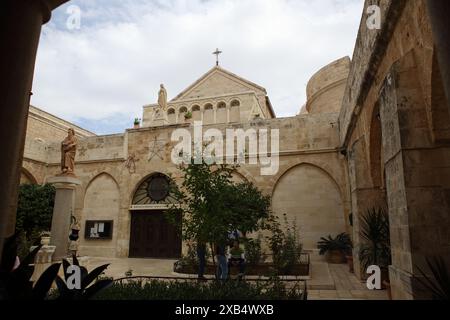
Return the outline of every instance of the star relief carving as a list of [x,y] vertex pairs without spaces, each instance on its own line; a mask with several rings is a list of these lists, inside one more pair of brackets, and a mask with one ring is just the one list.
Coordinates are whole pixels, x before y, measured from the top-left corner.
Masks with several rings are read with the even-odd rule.
[[164,160],[164,153],[166,145],[166,143],[164,140],[160,140],[156,135],[150,143],[150,149],[148,159],[149,162],[156,158],[159,158],[160,160]]

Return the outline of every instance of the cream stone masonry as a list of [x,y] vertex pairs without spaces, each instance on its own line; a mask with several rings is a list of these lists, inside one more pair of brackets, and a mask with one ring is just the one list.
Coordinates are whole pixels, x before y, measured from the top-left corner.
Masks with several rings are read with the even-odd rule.
[[[242,164],[234,175],[234,181],[252,181],[263,193],[272,196],[272,211],[280,217],[286,214],[290,223],[297,222],[305,250],[312,253],[315,261],[323,258],[316,256],[316,244],[320,237],[346,232],[352,235],[354,246],[353,254],[356,276],[361,280],[366,275],[359,262],[359,248],[364,241],[361,237],[361,216],[374,207],[385,207],[389,214],[392,263],[389,269],[392,292],[394,299],[416,299],[426,296],[416,279],[419,267],[424,268],[425,258],[431,255],[450,257],[450,123],[449,104],[445,94],[441,67],[438,61],[425,0],[379,0],[366,2],[352,60],[347,57],[334,61],[317,72],[308,82],[306,103],[295,117],[276,118],[265,89],[218,66],[214,67],[168,103],[163,123],[154,120],[157,104],[143,106],[142,127],[114,135],[97,136],[80,129],[75,171],[82,184],[76,187],[75,215],[81,223],[80,255],[110,258],[134,257],[138,258],[159,257],[174,258],[181,254],[181,243],[162,215],[168,203],[151,200],[147,193],[164,191],[160,184],[152,185],[152,179],[182,181],[181,171],[171,162],[171,152],[177,142],[171,141],[172,133],[181,127],[192,132],[194,121],[202,121],[205,129],[216,128],[225,135],[225,129],[278,129],[280,134],[279,171],[273,176],[262,176],[259,165]],[[45,121],[37,121],[30,112],[21,182],[43,183],[58,173],[60,157],[58,140],[70,125],[48,115]],[[86,221],[105,221],[112,222],[112,237],[93,240],[84,237]],[[372,30],[366,26],[366,8],[375,4],[381,7],[382,29]],[[170,93],[170,82],[165,85]]]
[[[123,134],[100,136],[87,136],[79,139],[76,161],[76,173],[82,184],[76,189],[75,215],[81,224],[79,253],[83,255],[109,257],[125,257],[129,256],[132,219],[138,210],[165,208],[161,205],[141,207],[132,204],[133,196],[141,182],[154,173],[160,173],[171,177],[177,182],[181,181],[181,173],[171,161],[171,150],[177,142],[171,140],[172,132],[178,128],[193,130],[191,125],[197,115],[205,123],[203,131],[214,128],[222,131],[224,136],[226,128],[241,129],[278,129],[280,133],[280,166],[277,176],[262,176],[258,165],[243,164],[233,178],[238,181],[251,181],[265,193],[273,196],[273,210],[281,216],[287,212],[291,221],[297,220],[300,227],[300,235],[307,249],[313,252],[320,237],[348,230],[348,216],[350,212],[350,201],[347,188],[345,159],[339,151],[338,113],[316,113],[287,118],[275,118],[266,90],[219,67],[215,67],[169,103],[167,107],[169,121],[175,119],[174,124],[158,126],[151,122],[156,105],[144,106],[143,125],[140,129],[129,129]],[[44,182],[59,172],[60,146],[58,141],[42,143],[41,153],[33,159],[24,162],[29,177],[37,172],[35,167],[42,168],[36,181]],[[86,220],[113,220],[113,234],[111,239],[93,240],[84,239]],[[177,122],[180,111],[193,111],[193,118]],[[132,155],[133,170],[125,165]]]

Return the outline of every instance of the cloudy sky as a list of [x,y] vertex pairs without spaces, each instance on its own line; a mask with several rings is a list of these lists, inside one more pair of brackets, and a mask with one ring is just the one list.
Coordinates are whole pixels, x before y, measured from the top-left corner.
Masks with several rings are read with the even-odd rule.
[[[164,83],[171,99],[215,65],[215,58],[212,54],[216,47],[224,51],[220,58],[222,67],[266,88],[278,117],[296,115],[306,100],[305,93],[307,81],[318,69],[332,61],[347,55],[352,55],[363,8],[363,0],[73,0],[55,11],[51,22],[43,28],[36,66],[32,104],[99,134],[118,133],[132,126],[134,117],[141,117],[143,105],[156,102],[160,83]],[[70,14],[75,4],[81,11],[80,29],[67,28],[77,24]]]

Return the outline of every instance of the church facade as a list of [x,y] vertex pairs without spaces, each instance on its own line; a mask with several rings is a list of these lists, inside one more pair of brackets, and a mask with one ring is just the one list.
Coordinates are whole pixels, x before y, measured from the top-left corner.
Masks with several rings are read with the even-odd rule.
[[[286,214],[290,221],[296,220],[301,229],[301,236],[306,250],[314,250],[319,237],[346,231],[350,205],[346,177],[345,157],[340,154],[337,125],[338,112],[322,112],[288,118],[276,118],[265,89],[220,67],[216,66],[168,103],[164,111],[157,104],[143,106],[142,127],[128,129],[125,133],[103,136],[90,135],[78,129],[78,145],[75,174],[83,182],[76,194],[76,215],[81,225],[80,255],[110,257],[179,258],[182,249],[181,242],[171,225],[163,219],[164,210],[168,208],[170,195],[161,194],[165,181],[172,179],[179,183],[182,177],[177,164],[172,161],[172,153],[178,142],[171,137],[176,130],[185,129],[194,136],[194,124],[198,121],[203,122],[202,133],[211,128],[224,132],[229,128],[246,132],[278,129],[279,135],[279,160],[273,174],[263,175],[260,164],[250,164],[248,160],[240,166],[234,176],[235,181],[251,181],[265,193],[273,197],[273,211],[281,216]],[[37,135],[33,122],[29,124],[29,133],[24,164],[24,182],[27,174],[34,176],[31,180],[42,183],[60,171],[60,141],[53,139],[47,142],[41,151],[31,152]],[[345,81],[350,61],[347,57],[324,69],[320,73],[330,74],[338,70]],[[93,237],[88,234],[94,222],[106,224],[111,230],[106,239]],[[44,168],[42,176],[35,173],[39,161]],[[342,100],[344,85],[336,97]],[[37,159],[33,154],[39,154],[46,159]],[[311,89],[312,94],[327,95]],[[247,136],[246,141],[248,146],[252,137]],[[316,108],[313,102],[309,110]]]
[[[225,133],[226,129],[259,130],[279,130],[279,165],[274,175],[261,175],[261,165],[242,164],[233,178],[252,182],[266,194],[271,195],[273,213],[297,222],[305,249],[314,254],[319,237],[346,232],[351,233],[356,249],[361,242],[360,218],[371,207],[386,207],[389,213],[392,256],[390,275],[393,298],[410,299],[420,297],[421,291],[413,275],[429,255],[450,257],[450,110],[443,86],[425,1],[400,1],[379,1],[384,27],[379,30],[368,29],[363,16],[353,57],[339,59],[319,70],[310,80],[307,87],[307,102],[295,117],[276,118],[266,89],[217,66],[213,68],[160,109],[158,105],[146,105],[143,109],[142,125],[114,135],[98,136],[35,108],[30,108],[22,181],[42,184],[60,171],[60,144],[70,126],[74,128],[79,141],[76,159],[76,174],[83,184],[77,188],[74,214],[81,223],[80,255],[109,257],[178,257],[183,245],[171,226],[162,219],[170,196],[162,191],[169,178],[179,182],[182,178],[170,155],[176,144],[170,137],[179,128],[193,132],[195,121],[202,121],[205,130],[213,128]],[[361,279],[365,273],[359,266],[358,250],[354,250],[355,272]],[[366,1],[365,10],[372,1]]]

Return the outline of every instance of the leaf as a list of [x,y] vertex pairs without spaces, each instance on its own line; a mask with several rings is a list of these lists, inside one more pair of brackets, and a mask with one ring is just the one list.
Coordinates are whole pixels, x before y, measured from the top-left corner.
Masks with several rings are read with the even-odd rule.
[[101,291],[105,289],[113,284],[113,280],[108,280],[110,279],[106,280],[100,280],[93,284],[93,285],[86,289],[83,295],[83,299],[84,299],[88,300],[92,298]]
[[44,271],[44,272],[38,280],[35,285],[32,293],[33,295],[33,299],[38,300],[44,300],[47,296],[50,289],[58,274],[61,264],[62,263],[58,263],[52,265]]
[[63,259],[63,266],[64,276],[66,281],[68,280],[69,274],[68,275],[67,270],[70,265],[70,263],[65,259]]
[[59,293],[59,297],[56,299],[61,300],[72,300],[75,293],[75,291],[73,290],[69,290],[66,284],[62,278],[58,276],[57,276],[55,280]]
[[107,269],[110,264],[106,264],[101,266],[100,266],[95,269],[85,277],[82,281],[81,286],[82,288],[86,288],[96,279],[103,273],[103,271]]

